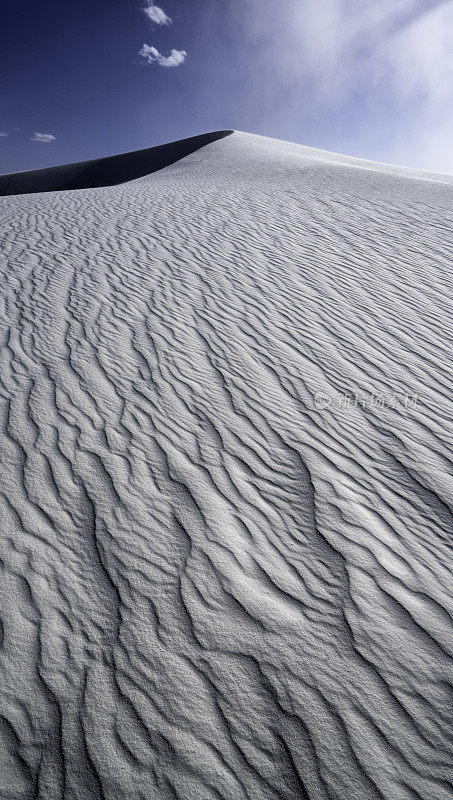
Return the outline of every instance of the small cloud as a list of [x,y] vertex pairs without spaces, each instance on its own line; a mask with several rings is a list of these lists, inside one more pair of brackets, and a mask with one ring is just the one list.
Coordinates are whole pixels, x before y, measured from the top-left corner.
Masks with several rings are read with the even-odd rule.
[[152,0],[148,0],[148,4],[143,10],[150,20],[157,25],[168,25],[172,23],[172,19],[159,7],[155,5]]
[[150,46],[145,43],[139,52],[139,54],[142,58],[144,60],[148,63],[152,63],[157,60],[160,55],[158,50],[154,47]]
[[163,67],[175,67],[179,66],[184,62],[187,55],[187,51],[172,49],[167,57],[163,55],[155,48],[145,43],[139,52],[139,54],[145,62],[150,64],[156,62]]
[[184,62],[187,55],[186,51],[180,50],[172,49],[169,56],[165,57],[160,54],[158,59],[160,66],[167,67],[176,67],[180,65]]
[[2,138],[8,137],[8,133],[6,131],[0,130],[0,137],[4,137]]
[[35,132],[33,136],[31,137],[31,141],[35,141],[39,142],[48,143],[52,142],[56,138],[53,134],[45,133]]

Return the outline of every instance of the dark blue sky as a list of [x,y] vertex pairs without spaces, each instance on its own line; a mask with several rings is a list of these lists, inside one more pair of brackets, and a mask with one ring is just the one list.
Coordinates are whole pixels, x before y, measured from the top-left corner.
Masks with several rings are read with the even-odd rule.
[[[143,12],[148,0],[76,0],[64,3],[53,0],[3,0],[0,39],[1,85],[0,135],[0,173],[98,157],[148,146],[219,128],[235,128],[358,156],[439,170],[453,171],[453,157],[451,153],[453,50],[445,32],[453,30],[453,3],[424,0],[374,0],[258,0],[157,0],[157,4],[172,20],[172,25],[154,25]],[[167,57],[172,49],[188,53],[183,63],[175,67],[162,66],[157,59],[148,64],[138,53],[145,43]],[[56,137],[49,142],[32,140],[36,131]]]

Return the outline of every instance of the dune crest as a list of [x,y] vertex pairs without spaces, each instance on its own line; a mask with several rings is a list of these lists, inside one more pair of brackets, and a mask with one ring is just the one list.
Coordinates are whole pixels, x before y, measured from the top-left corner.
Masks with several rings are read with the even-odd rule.
[[111,186],[137,179],[169,166],[174,163],[210,143],[232,134],[232,130],[223,130],[191,137],[181,140],[137,151],[81,162],[36,170],[0,175],[0,196],[57,191],[73,190]]

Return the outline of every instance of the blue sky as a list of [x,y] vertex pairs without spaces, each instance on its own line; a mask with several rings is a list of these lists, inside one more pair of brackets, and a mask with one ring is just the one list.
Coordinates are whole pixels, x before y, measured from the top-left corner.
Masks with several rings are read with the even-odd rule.
[[104,156],[152,145],[215,129],[233,128],[371,159],[453,173],[453,0],[252,0],[123,0],[74,0],[65,4],[58,0],[2,0],[1,50],[0,173]]

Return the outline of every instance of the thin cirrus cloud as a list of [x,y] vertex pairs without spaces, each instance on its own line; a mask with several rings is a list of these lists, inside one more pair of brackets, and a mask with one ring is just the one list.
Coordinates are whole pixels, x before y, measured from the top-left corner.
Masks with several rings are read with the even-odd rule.
[[159,25],[168,25],[172,23],[172,19],[163,11],[163,9],[153,3],[152,0],[149,0],[148,4],[143,10],[146,15],[154,24]]
[[162,55],[156,48],[145,43],[139,52],[139,54],[143,60],[145,62],[149,64],[156,63],[163,67],[171,68],[180,66],[184,62],[187,55],[187,51],[172,49],[167,57]]
[[31,138],[31,141],[34,141],[44,143],[49,143],[53,141],[56,137],[53,135],[49,133],[45,133],[35,132]]
[[[412,163],[423,168],[453,171],[453,155],[451,144],[453,125],[453,0],[303,0],[286,0],[287,13],[278,16],[271,31],[268,24],[269,15],[262,9],[274,9],[275,0],[247,0],[247,29],[253,55],[253,69],[248,70],[250,75],[260,74],[280,112],[281,83],[288,87],[281,113],[287,121],[289,113],[299,114],[301,92],[312,114],[331,112],[342,114],[349,107],[367,126],[366,142],[375,135],[365,115],[370,112],[378,124],[382,122],[386,135],[379,145],[379,158],[399,163]],[[356,142],[355,136],[351,133],[349,141]],[[359,104],[365,107],[361,118]]]
[[0,130],[0,137],[4,138],[8,137],[8,133],[6,131]]

